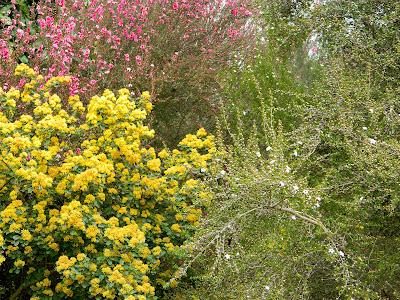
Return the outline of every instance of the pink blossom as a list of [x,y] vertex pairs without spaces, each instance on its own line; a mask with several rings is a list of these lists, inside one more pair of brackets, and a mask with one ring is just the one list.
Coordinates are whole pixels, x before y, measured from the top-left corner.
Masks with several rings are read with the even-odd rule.
[[16,32],[16,34],[18,39],[22,39],[24,36],[24,31],[22,29],[18,28]]
[[179,5],[178,2],[175,1],[172,6],[173,10],[178,10],[179,9]]
[[9,58],[9,52],[8,48],[1,48],[0,51],[0,55],[3,60],[8,60]]

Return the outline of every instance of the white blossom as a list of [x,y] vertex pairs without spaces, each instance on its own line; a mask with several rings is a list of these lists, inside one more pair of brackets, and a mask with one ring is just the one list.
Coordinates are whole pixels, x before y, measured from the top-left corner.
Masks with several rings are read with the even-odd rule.
[[271,151],[272,149],[271,145],[270,147],[269,145],[267,148],[266,146],[266,151]]
[[292,220],[296,220],[298,218],[294,215],[292,215],[291,218]]
[[373,145],[375,145],[377,142],[375,139],[371,138],[370,137],[369,142]]
[[281,181],[280,180],[279,185],[280,187],[284,187],[286,185],[285,182]]
[[228,260],[232,257],[228,254],[225,254],[224,257],[227,261]]
[[336,251],[332,248],[331,248],[327,251],[331,254],[334,254],[335,252]]
[[257,150],[256,155],[259,159],[261,157],[261,153],[258,151]]

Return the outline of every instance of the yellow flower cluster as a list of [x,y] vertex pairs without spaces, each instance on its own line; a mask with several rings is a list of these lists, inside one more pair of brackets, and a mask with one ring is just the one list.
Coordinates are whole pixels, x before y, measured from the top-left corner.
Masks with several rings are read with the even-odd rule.
[[[157,285],[168,281],[175,271],[171,267],[182,251],[177,251],[199,223],[203,207],[211,198],[201,179],[206,176],[215,148],[213,137],[202,128],[194,135],[189,135],[173,150],[144,147],[156,133],[143,123],[152,109],[150,93],[145,92],[138,98],[134,99],[128,89],[122,89],[115,93],[106,89],[102,95],[95,96],[85,105],[76,94],[63,100],[54,92],[59,86],[70,82],[70,77],[54,77],[47,81],[23,63],[16,68],[15,75],[25,77],[26,85],[21,89],[0,90],[0,263],[23,285],[32,282],[26,293],[31,293],[32,299],[74,297],[74,291],[85,292],[87,298],[106,299],[154,299]],[[4,264],[7,259],[12,263]]]

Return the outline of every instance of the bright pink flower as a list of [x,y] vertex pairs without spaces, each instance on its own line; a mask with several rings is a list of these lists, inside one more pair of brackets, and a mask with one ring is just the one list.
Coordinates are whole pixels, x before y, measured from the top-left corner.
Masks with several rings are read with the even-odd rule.
[[179,5],[178,2],[175,1],[172,6],[173,10],[178,10],[179,9]]
[[3,60],[8,60],[9,58],[9,52],[8,48],[1,48],[0,51],[0,55]]

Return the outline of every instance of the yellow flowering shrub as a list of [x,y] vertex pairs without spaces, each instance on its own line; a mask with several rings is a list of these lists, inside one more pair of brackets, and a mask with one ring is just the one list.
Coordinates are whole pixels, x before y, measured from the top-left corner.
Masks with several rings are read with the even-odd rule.
[[74,299],[156,299],[155,286],[165,284],[174,274],[174,259],[181,255],[181,246],[197,225],[202,213],[202,207],[209,196],[204,190],[202,182],[215,149],[213,138],[203,128],[195,135],[187,135],[175,150],[157,151],[148,144],[156,133],[143,123],[152,108],[148,91],[135,99],[128,89],[120,89],[116,95],[108,89],[100,96],[93,96],[88,105],[84,106],[77,95],[62,100],[54,91],[71,81],[69,77],[56,77],[46,81],[26,65],[19,65],[14,72],[26,82],[22,89],[0,90],[0,267],[8,276],[11,286],[25,297],[33,299],[64,299],[70,297]]

